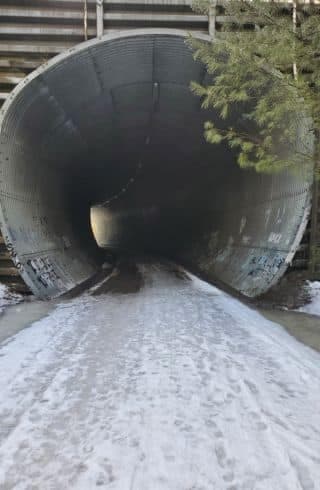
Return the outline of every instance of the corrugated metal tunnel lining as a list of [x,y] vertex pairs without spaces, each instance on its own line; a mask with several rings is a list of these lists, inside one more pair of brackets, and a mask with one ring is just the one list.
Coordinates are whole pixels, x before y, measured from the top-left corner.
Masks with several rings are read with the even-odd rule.
[[181,260],[249,296],[255,296],[265,291],[283,274],[301,239],[309,212],[311,175],[291,175],[286,173],[270,176],[240,171],[230,150],[223,146],[216,147],[205,143],[203,137],[203,121],[217,116],[200,111],[200,102],[189,90],[190,80],[204,81],[204,68],[194,61],[190,50],[185,43],[185,32],[150,29],[110,35],[73,48],[40,68],[19,85],[1,110],[1,224],[5,239],[25,281],[38,296],[49,297],[62,293],[90,276],[99,266],[101,259],[90,225],[90,211],[97,240],[103,246],[148,253],[157,253]]

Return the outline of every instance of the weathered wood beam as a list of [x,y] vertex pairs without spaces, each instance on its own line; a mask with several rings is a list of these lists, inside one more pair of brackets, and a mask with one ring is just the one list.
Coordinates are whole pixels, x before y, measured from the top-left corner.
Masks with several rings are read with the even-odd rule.
[[3,84],[16,84],[20,82],[26,75],[25,73],[17,72],[1,72],[0,70],[0,83]]

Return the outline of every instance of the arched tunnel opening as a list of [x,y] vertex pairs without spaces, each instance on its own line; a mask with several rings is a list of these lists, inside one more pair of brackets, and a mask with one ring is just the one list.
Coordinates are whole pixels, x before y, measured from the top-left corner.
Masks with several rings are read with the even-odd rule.
[[[213,280],[217,280],[252,298],[264,292],[281,277],[290,263],[302,237],[310,209],[311,172],[285,172],[269,175],[240,170],[236,162],[237,155],[224,145],[214,146],[204,142],[203,122],[219,116],[201,109],[201,101],[190,92],[191,80],[205,83],[207,75],[203,66],[194,60],[184,31],[149,29],[112,34],[77,46],[48,62],[26,78],[16,89],[1,110],[1,208],[0,221],[6,243],[25,281],[38,297],[52,297],[65,292],[94,274],[103,262],[103,249],[161,255],[189,265]],[[306,130],[302,126],[299,138],[305,138]]]

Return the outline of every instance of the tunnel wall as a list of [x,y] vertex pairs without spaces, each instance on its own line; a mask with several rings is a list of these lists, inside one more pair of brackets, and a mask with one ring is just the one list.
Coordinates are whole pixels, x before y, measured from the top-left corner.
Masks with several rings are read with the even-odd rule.
[[[88,208],[104,198],[98,182],[111,180],[111,163],[121,175],[121,162],[117,156],[120,148],[114,144],[121,134],[127,135],[131,156],[146,135],[144,129],[150,122],[150,108],[154,103],[154,86],[160,87],[158,107],[154,116],[155,136],[164,134],[164,125],[180,134],[187,120],[201,131],[204,118],[198,101],[189,91],[190,80],[204,81],[203,66],[193,61],[191,50],[185,44],[186,32],[161,29],[149,29],[117,33],[82,44],[65,52],[42,66],[29,76],[14,90],[0,111],[1,179],[0,188],[1,228],[8,247],[24,279],[35,294],[41,297],[57,296],[89,277],[100,267],[99,259],[90,228]],[[217,177],[212,179],[212,203],[201,209],[203,225],[194,233],[190,233],[179,246],[176,258],[191,264],[211,278],[215,278],[249,296],[255,296],[265,291],[285,272],[299,244],[306,226],[310,208],[311,169],[292,174],[288,172],[271,176],[240,171],[234,160],[225,165],[224,158],[232,159],[227,151],[220,153],[211,145],[207,145],[203,158],[216,161]],[[297,143],[307,139],[307,130],[303,121]],[[190,151],[196,151],[197,143],[195,139]],[[159,136],[158,144],[165,142],[165,136]],[[130,169],[131,159],[127,157],[126,168]],[[153,206],[149,197],[146,206]]]
[[219,223],[216,230],[208,230],[185,254],[186,263],[195,264],[198,270],[204,272],[206,277],[216,278],[247,296],[255,297],[266,291],[279,280],[293,260],[294,255],[300,243],[307,224],[310,212],[309,185],[297,179],[289,173],[273,176],[244,173],[229,191],[229,195],[226,205],[215,210],[215,216],[219,216]]

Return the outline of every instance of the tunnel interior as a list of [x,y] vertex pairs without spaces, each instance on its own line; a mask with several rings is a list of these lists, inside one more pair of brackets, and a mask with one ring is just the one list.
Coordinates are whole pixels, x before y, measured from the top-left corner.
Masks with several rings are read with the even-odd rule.
[[[204,142],[203,121],[218,118],[217,114],[202,110],[200,100],[190,92],[190,80],[206,83],[206,70],[194,60],[184,32],[151,29],[111,35],[73,48],[44,65],[20,84],[1,110],[1,184],[1,227],[7,244],[24,280],[39,297],[57,296],[88,278],[101,266],[104,248],[141,254],[158,254],[189,265],[212,280],[216,279],[248,296],[255,296],[265,291],[283,274],[299,244],[307,222],[310,205],[311,172],[286,172],[270,175],[240,170],[236,162],[237,155],[224,145],[214,146]],[[298,137],[305,140],[307,130],[302,126]],[[241,119],[241,113],[236,113],[234,123]]]

